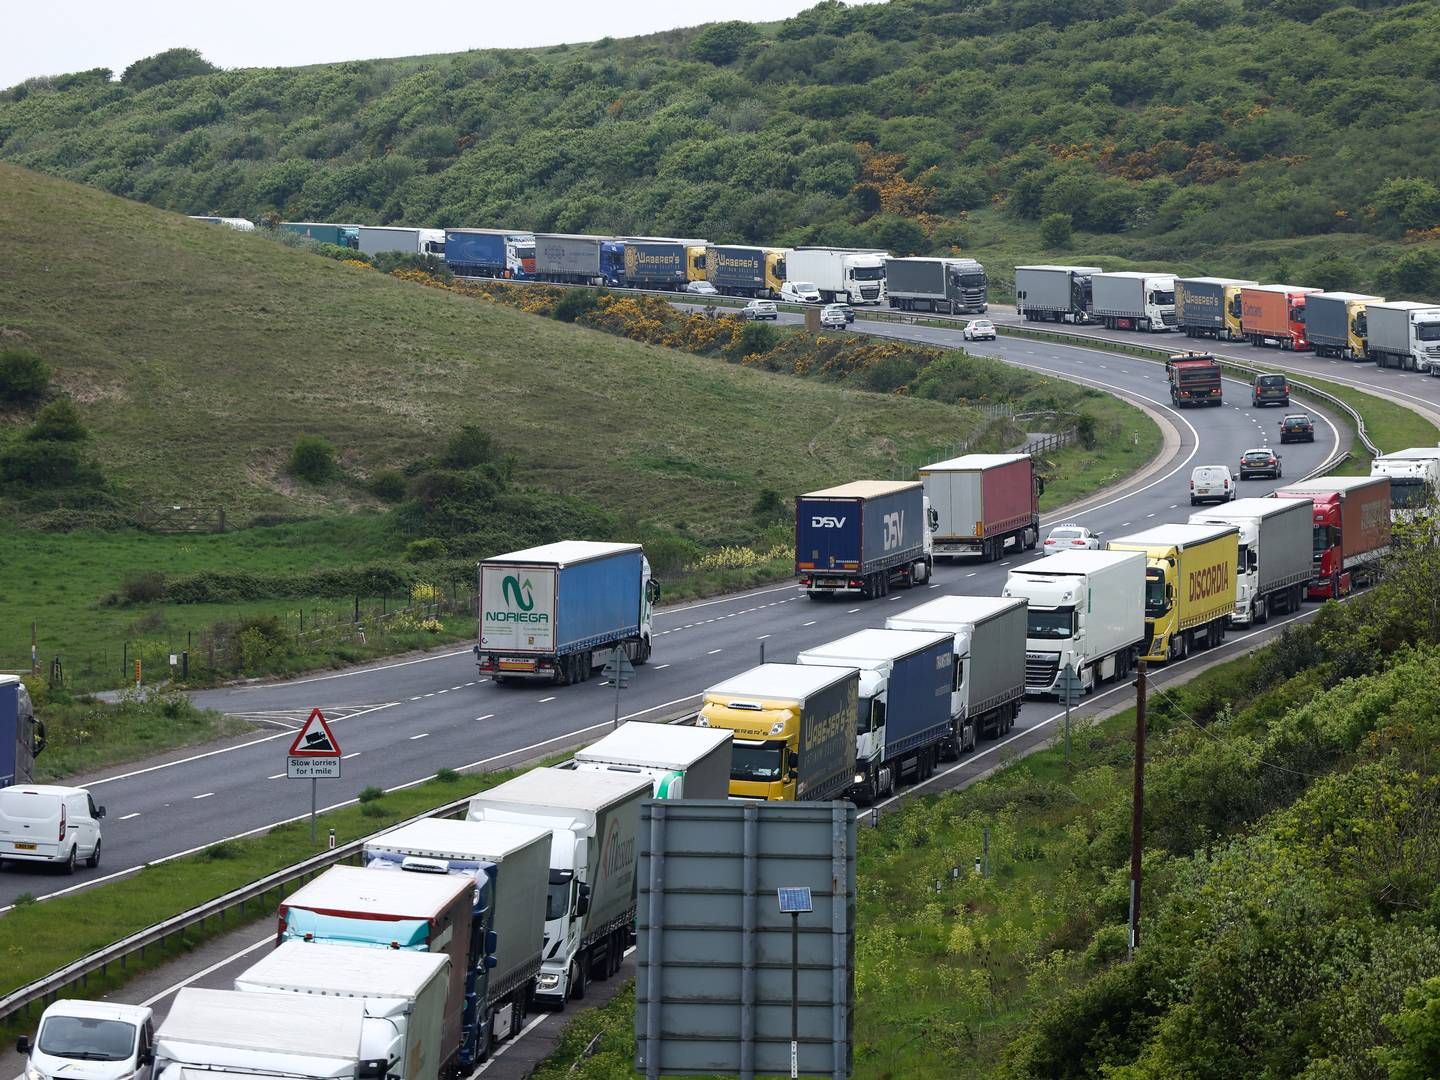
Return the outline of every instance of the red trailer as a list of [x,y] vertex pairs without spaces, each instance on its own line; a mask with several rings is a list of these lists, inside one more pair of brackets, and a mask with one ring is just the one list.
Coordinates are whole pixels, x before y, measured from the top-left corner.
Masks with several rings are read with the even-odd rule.
[[1305,296],[1319,289],[1284,285],[1258,285],[1242,287],[1239,294],[1241,309],[1240,315],[1243,337],[1252,344],[1262,347],[1272,344],[1293,351],[1308,351],[1311,347],[1306,335],[1305,318]]
[[1369,583],[1379,575],[1381,557],[1389,550],[1391,538],[1389,477],[1324,477],[1288,484],[1273,494],[1281,498],[1310,498],[1313,504],[1312,574],[1306,598],[1322,600],[1346,595],[1355,587]]
[[1036,475],[1032,458],[1027,454],[972,454],[922,467],[919,472],[928,499],[935,556],[978,552],[986,562],[1001,558],[1007,542],[1014,541],[1017,550],[1033,549],[1038,542],[1039,522],[1038,499],[1044,484]]

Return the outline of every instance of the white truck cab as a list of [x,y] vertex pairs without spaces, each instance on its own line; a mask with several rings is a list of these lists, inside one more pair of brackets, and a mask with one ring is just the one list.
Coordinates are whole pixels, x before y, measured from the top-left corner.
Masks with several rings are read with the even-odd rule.
[[150,1080],[153,1069],[153,1013],[149,1007],[96,1001],[61,999],[51,1004],[42,1014],[34,1041],[24,1035],[17,1040],[16,1050],[27,1057],[22,1080]]

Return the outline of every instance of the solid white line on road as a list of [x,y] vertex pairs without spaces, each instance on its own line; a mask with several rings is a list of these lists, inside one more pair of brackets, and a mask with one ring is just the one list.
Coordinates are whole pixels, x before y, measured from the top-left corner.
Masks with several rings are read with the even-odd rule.
[[554,701],[557,698],[554,695],[539,699],[539,703],[546,703]]
[[208,792],[199,794],[192,796],[192,800],[197,800],[211,797],[216,793],[212,792]]
[[259,941],[195,973],[141,1002],[141,1007],[151,1007],[194,982],[211,974],[267,945],[273,946],[276,937],[272,932]]
[[485,714],[475,718],[476,722],[483,721],[492,718],[496,714]]
[[128,814],[120,816],[117,820],[123,821],[132,819],[140,816],[140,812],[133,812]]
[[709,650],[707,655],[715,655],[723,651],[723,649],[717,648],[718,649]]
[[429,733],[427,732],[415,734],[409,737],[409,741],[413,741],[427,737],[428,737]]
[[252,692],[275,688],[282,685],[287,687],[342,678],[395,669],[420,663],[450,658],[471,653],[473,646],[463,649],[405,661],[302,679],[289,680],[282,684],[276,683],[231,688],[236,692]]
[[654,666],[654,670],[663,670],[670,667],[672,664],[667,663]]

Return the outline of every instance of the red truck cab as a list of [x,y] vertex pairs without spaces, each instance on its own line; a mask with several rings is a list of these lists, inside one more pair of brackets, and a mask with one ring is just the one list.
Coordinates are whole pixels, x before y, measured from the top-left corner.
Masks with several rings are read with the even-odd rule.
[[1385,477],[1321,477],[1284,486],[1274,493],[1279,498],[1309,498],[1312,502],[1312,577],[1306,589],[1307,599],[1322,600],[1341,597],[1378,576],[1382,557],[1389,549],[1391,537],[1389,515],[1389,480]]

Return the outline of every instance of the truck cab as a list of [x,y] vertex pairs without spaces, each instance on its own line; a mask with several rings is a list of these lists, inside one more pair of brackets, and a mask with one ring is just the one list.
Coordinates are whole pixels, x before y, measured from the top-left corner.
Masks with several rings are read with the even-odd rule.
[[1405,449],[1373,459],[1371,465],[1371,476],[1388,476],[1390,483],[1391,511],[1391,523],[1412,522],[1429,511],[1434,512],[1437,495],[1440,491],[1440,446]]

